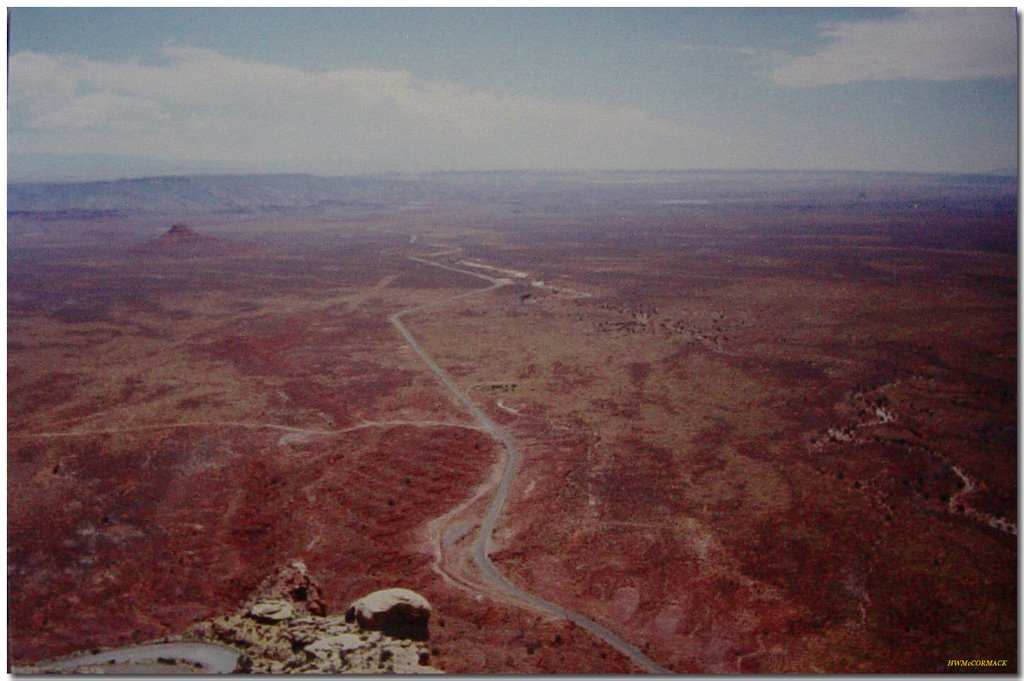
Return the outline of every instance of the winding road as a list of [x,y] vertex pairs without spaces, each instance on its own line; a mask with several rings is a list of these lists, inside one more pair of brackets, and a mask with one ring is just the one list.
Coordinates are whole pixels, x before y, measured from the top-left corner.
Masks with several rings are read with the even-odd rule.
[[406,309],[389,316],[389,320],[426,365],[475,418],[483,430],[489,433],[503,444],[506,450],[505,467],[472,547],[472,556],[484,579],[506,596],[519,604],[571,621],[623,654],[639,667],[653,674],[668,675],[674,673],[661,666],[623,638],[600,624],[578,613],[543,599],[511,583],[497,568],[489,557],[491,540],[505,504],[521,458],[521,452],[506,431],[486,415],[458,386],[422,347],[403,323],[403,317],[451,303],[457,300],[487,292],[512,283],[510,279],[497,279],[475,272],[437,263],[418,257],[411,257],[413,261],[447,270],[458,272],[489,281],[491,286],[454,296],[441,301]]

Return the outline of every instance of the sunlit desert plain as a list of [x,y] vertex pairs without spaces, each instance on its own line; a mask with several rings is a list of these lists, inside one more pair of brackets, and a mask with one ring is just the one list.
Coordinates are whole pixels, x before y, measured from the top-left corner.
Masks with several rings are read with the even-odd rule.
[[[303,176],[170,178],[83,185],[20,185],[10,190],[8,224],[8,643],[13,665],[182,634],[196,622],[232,610],[267,576],[293,559],[305,562],[333,612],[372,590],[396,585],[417,591],[431,602],[430,663],[450,673],[621,673],[651,671],[589,630],[500,588],[473,556],[482,540],[495,569],[517,588],[605,627],[665,670],[683,673],[943,672],[949,659],[1005,659],[1017,671],[1017,208],[1013,178],[858,173],[491,173],[327,180]],[[498,494],[505,496],[488,541],[486,515]]]

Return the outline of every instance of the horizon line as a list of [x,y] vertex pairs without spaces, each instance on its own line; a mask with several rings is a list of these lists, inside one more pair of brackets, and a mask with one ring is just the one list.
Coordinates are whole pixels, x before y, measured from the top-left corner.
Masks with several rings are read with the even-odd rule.
[[1019,169],[996,169],[984,171],[894,170],[845,169],[825,168],[722,168],[707,167],[703,168],[601,169],[547,169],[501,168],[468,170],[442,169],[411,171],[390,170],[358,173],[324,174],[313,172],[206,172],[130,175],[111,178],[77,179],[47,179],[13,180],[7,177],[7,186],[24,185],[78,185],[177,179],[246,177],[253,178],[288,177],[304,177],[322,179],[410,177],[437,175],[566,175],[683,174],[712,173],[751,174],[760,173],[795,174],[799,173],[822,174],[960,177],[985,177],[1015,179],[1019,176]]

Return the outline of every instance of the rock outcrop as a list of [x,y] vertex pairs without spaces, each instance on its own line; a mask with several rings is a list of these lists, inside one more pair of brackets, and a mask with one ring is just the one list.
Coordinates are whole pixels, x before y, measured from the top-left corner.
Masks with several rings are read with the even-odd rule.
[[262,582],[248,599],[247,604],[265,603],[280,599],[297,607],[302,614],[322,616],[326,614],[326,607],[317,584],[310,576],[304,563],[300,561],[293,561]]
[[189,257],[189,258],[228,255],[252,250],[255,245],[210,236],[196,232],[183,223],[177,223],[172,225],[168,231],[145,243],[134,247],[129,251],[136,255],[144,255],[176,258]]
[[301,562],[293,562],[265,581],[237,612],[193,625],[186,637],[229,645],[243,652],[237,671],[274,674],[291,673],[361,674],[382,673],[443,673],[429,665],[430,655],[427,646],[430,605],[422,596],[406,589],[390,589],[376,592],[354,602],[345,615],[327,616],[319,589]]
[[361,629],[381,632],[389,636],[424,641],[429,638],[428,629],[431,608],[427,600],[420,595],[407,589],[393,588],[374,592],[353,602],[346,612],[346,621],[357,622]]
[[295,615],[295,610],[293,606],[286,601],[274,599],[274,600],[257,603],[249,609],[249,615],[260,622],[270,624],[292,619]]

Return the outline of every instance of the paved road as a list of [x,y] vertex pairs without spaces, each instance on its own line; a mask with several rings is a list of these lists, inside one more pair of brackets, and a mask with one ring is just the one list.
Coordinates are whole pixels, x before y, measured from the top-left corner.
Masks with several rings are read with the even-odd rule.
[[170,669],[173,665],[156,666],[160,658],[181,661],[200,667],[201,674],[229,674],[234,672],[240,654],[238,650],[226,646],[207,643],[182,641],[175,642],[127,647],[88,655],[83,655],[40,663],[37,668],[46,672],[63,672],[70,673],[84,666],[103,666],[112,673],[137,673],[139,669],[144,669],[151,673],[158,673],[150,670]]
[[472,413],[483,429],[491,434],[505,446],[507,455],[505,468],[494,496],[488,508],[472,549],[473,560],[486,580],[513,599],[530,607],[570,620],[630,658],[635,664],[651,673],[665,675],[674,673],[655,662],[634,646],[607,628],[580,614],[545,600],[514,585],[499,571],[489,557],[491,538],[499,520],[520,461],[521,453],[508,434],[476,405],[420,345],[401,321],[402,317],[446,304],[471,295],[476,295],[512,283],[507,280],[493,279],[480,274],[417,258],[412,258],[418,262],[475,276],[492,282],[491,286],[434,303],[407,309],[390,316],[389,320],[423,361],[453,395]]

